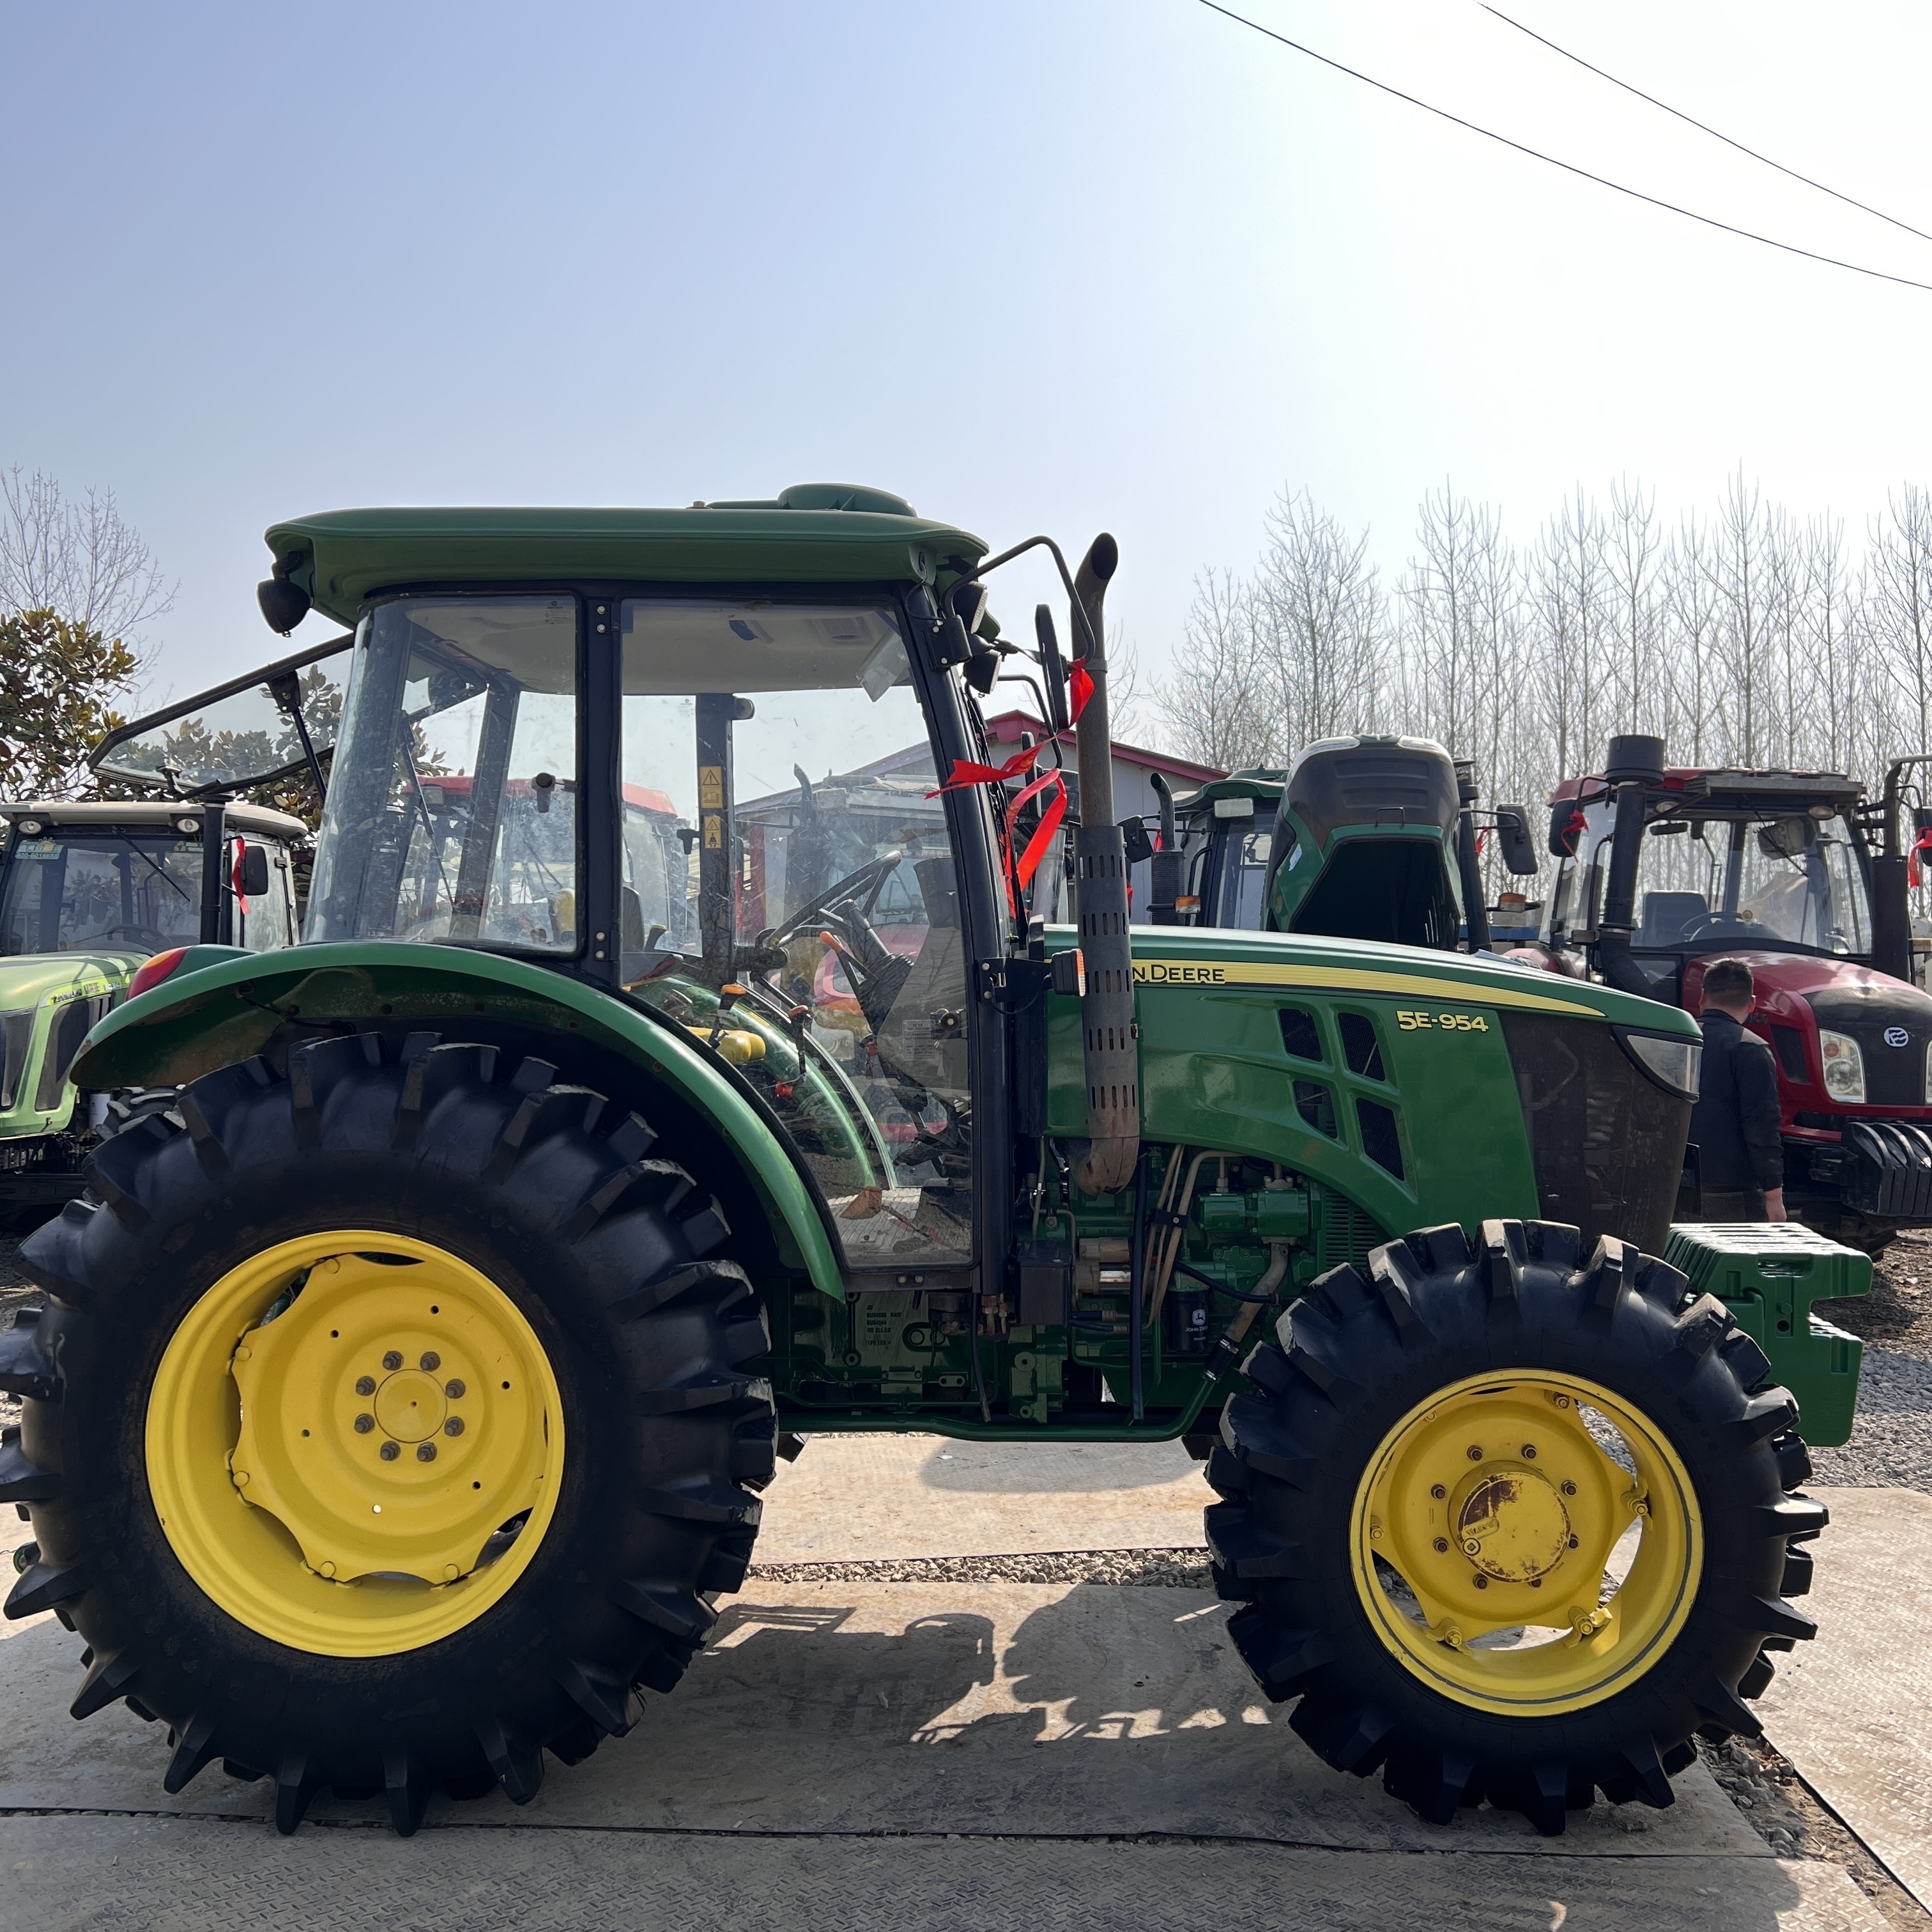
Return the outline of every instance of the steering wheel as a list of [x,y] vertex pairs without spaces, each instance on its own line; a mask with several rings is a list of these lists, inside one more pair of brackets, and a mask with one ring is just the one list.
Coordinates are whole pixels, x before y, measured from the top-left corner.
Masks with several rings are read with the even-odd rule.
[[854,902],[853,910],[862,920],[871,910],[886,880],[904,860],[904,851],[894,849],[832,884],[780,924],[760,936],[759,944],[780,946],[802,928],[847,901]]
[[1734,914],[1728,915],[1719,911],[1708,911],[1690,919],[1682,930],[1678,944],[1691,944],[1706,938],[1736,939],[1754,938],[1758,929],[1754,924]]

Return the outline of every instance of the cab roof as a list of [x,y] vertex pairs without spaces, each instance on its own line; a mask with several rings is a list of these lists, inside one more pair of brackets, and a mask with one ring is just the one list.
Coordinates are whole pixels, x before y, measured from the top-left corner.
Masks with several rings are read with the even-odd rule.
[[[1678,767],[1666,769],[1661,785],[1648,787],[1647,796],[1653,804],[1667,803],[1674,795],[1684,800],[1686,817],[1734,813],[1739,816],[1772,815],[1814,802],[1850,811],[1864,794],[1861,781],[1839,772],[1725,767]],[[1548,795],[1552,806],[1569,800],[1588,803],[1607,794],[1612,788],[1603,775],[1591,774],[1566,780]]]
[[[23,819],[36,819],[51,824],[146,830],[176,826],[176,822],[194,821],[194,836],[199,836],[202,806],[200,801],[0,801],[0,817],[8,829]],[[230,829],[279,839],[308,837],[309,830],[300,818],[276,809],[232,801],[224,808]]]
[[575,581],[779,584],[827,582],[940,584],[973,568],[988,548],[982,539],[951,525],[919,516],[902,497],[856,485],[795,485],[770,500],[697,503],[684,508],[442,507],[368,508],[328,512],[276,524],[265,533],[278,572],[307,592],[317,610],[352,626],[364,600],[374,592],[417,585],[477,585]]

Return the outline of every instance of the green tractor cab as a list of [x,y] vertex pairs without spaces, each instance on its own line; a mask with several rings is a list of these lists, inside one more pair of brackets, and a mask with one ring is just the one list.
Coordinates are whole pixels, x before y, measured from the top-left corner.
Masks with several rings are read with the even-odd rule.
[[100,1136],[122,1123],[129,1097],[76,1086],[71,1069],[90,1028],[128,997],[142,973],[155,977],[203,944],[257,953],[292,944],[296,934],[289,851],[307,828],[289,814],[248,806],[171,802],[37,801],[0,806],[0,1214],[17,1225],[81,1193],[85,1156]]
[[[815,485],[766,500],[662,511],[401,509],[316,515],[274,527],[263,610],[285,632],[313,606],[355,632],[302,944],[184,969],[105,1016],[76,1068],[82,1084],[178,1088],[173,1108],[97,1149],[82,1199],[22,1250],[47,1300],[0,1340],[0,1384],[26,1397],[0,1492],[31,1509],[36,1537],[7,1613],[54,1611],[90,1645],[77,1717],[123,1698],[170,1730],[171,1792],[212,1764],[273,1781],[277,1823],[292,1832],[316,1791],[381,1796],[405,1833],[437,1792],[533,1796],[548,1758],[578,1762],[675,1685],[749,1567],[775,1460],[818,1431],[909,1430],[1023,1442],[1186,1441],[1208,1460],[1207,1536],[1234,1643],[1311,1747],[1444,1822],[1485,1796],[1552,1832],[1592,1796],[1665,1804],[1699,1731],[1748,1731],[1776,1649],[1813,1631],[1797,1608],[1818,1529],[1798,1407],[1724,1301],[1686,1280],[1708,1240],[1669,1225],[1696,1078],[1697,1029],[1676,1008],[1489,957],[1304,933],[1130,926],[1126,836],[1112,802],[1103,602],[1118,554],[1102,537],[1074,569],[1044,538],[1003,552],[882,492]],[[1046,746],[992,760],[980,706],[1015,646],[988,610],[1000,566],[1040,547],[1062,573],[1067,637],[1043,606],[1029,656],[1078,743],[1078,821]],[[1075,922],[1049,927],[1033,908],[1070,841]],[[1712,1280],[1762,1285],[1742,1238]]]
[[1162,826],[1162,845],[1180,856],[1165,876],[1173,886],[1154,893],[1153,922],[1321,934],[1438,950],[1488,950],[1492,938],[1478,857],[1480,816],[1498,832],[1511,873],[1533,874],[1538,867],[1522,808],[1504,806],[1479,815],[1472,767],[1427,739],[1354,735],[1318,741],[1303,748],[1287,769],[1239,771],[1174,802],[1172,824]]

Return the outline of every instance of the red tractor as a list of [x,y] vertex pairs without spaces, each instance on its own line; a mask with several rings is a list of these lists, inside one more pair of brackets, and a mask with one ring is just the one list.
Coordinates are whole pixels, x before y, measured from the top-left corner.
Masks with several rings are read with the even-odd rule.
[[[1909,760],[1893,766],[1879,801],[1846,775],[1811,772],[1665,766],[1661,740],[1613,737],[1604,772],[1568,779],[1550,795],[1550,848],[1561,862],[1536,942],[1514,956],[1701,1012],[1705,969],[1719,956],[1748,963],[1758,990],[1750,1026],[1774,1048],[1780,1082],[1788,1210],[1820,1231],[1876,1251],[1904,1227],[1932,1225],[1932,999],[1911,981],[1906,866],[1898,838],[1899,776]],[[1686,1189],[1696,1188],[1694,1150],[1685,1170]],[[1694,1192],[1680,1211],[1697,1219]]]

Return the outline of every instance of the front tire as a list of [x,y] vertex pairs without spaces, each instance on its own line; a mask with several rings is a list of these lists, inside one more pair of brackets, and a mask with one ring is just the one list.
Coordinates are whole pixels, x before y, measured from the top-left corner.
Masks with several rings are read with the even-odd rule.
[[724,1220],[676,1165],[649,1157],[652,1130],[532,1058],[507,1069],[491,1045],[412,1035],[398,1054],[365,1034],[298,1046],[280,1073],[262,1059],[220,1070],[185,1088],[173,1113],[136,1123],[97,1150],[89,1180],[104,1204],[74,1203],[22,1247],[22,1263],[52,1300],[0,1364],[26,1400],[20,1438],[0,1465],[0,1496],[30,1506],[40,1554],[6,1600],[10,1617],[52,1609],[89,1643],[76,1718],[117,1700],[167,1725],[176,1749],[164,1783],[176,1792],[210,1762],[275,1780],[277,1824],[292,1832],[315,1792],[386,1796],[397,1829],[413,1832],[433,1790],[534,1796],[546,1751],[573,1763],[638,1719],[637,1690],[673,1688],[713,1618],[708,1598],[742,1582],[775,1452],[770,1386],[742,1367],[770,1347],[763,1311],[741,1269],[724,1258]]
[[1595,1796],[1668,1805],[1670,1777],[1694,1760],[1693,1734],[1760,1733],[1745,1702],[1770,1681],[1769,1650],[1813,1636],[1816,1627],[1783,1599],[1809,1588],[1809,1540],[1825,1526],[1825,1510],[1788,1490],[1809,1472],[1790,1394],[1761,1388],[1768,1364],[1714,1297],[1688,1301],[1683,1276],[1612,1239],[1583,1256],[1573,1227],[1491,1221],[1474,1244],[1455,1226],[1414,1233],[1321,1279],[1244,1365],[1258,1390],[1230,1400],[1208,1479],[1225,1500],[1208,1510],[1208,1537],[1221,1594],[1240,1603],[1230,1633],[1270,1698],[1298,1698],[1292,1726],[1331,1766],[1364,1776],[1382,1768],[1387,1788],[1436,1823],[1486,1798],[1552,1834]]

